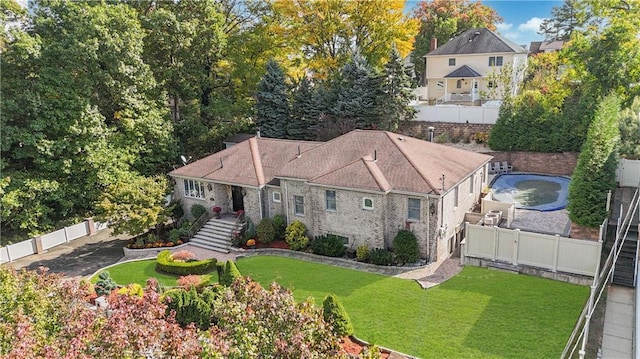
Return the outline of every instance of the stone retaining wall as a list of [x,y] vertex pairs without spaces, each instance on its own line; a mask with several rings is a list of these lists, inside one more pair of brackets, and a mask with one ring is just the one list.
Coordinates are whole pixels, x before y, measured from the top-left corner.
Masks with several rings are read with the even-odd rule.
[[429,134],[428,127],[434,127],[434,141],[440,135],[448,132],[449,138],[461,141],[470,141],[475,133],[488,133],[491,131],[492,125],[488,124],[456,123],[411,121],[400,125],[398,132],[413,137],[426,140],[429,140]]

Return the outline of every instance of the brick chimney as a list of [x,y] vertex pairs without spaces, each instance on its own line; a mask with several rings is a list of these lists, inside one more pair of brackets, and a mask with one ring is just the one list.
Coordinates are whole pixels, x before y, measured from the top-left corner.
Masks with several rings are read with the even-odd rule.
[[432,51],[436,49],[437,47],[437,38],[433,37],[430,42],[430,51]]

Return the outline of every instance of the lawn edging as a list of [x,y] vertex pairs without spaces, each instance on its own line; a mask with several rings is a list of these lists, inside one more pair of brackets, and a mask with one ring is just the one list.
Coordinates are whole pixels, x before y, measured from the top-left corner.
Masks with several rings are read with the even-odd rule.
[[238,254],[236,258],[247,257],[261,255],[272,255],[330,265],[367,272],[390,276],[394,276],[425,267],[423,266],[408,267],[386,266],[382,266],[360,262],[343,258],[331,257],[323,256],[310,253],[283,249],[267,248],[244,251],[242,254]]
[[[394,353],[400,356],[404,359],[418,359],[418,357],[417,357],[397,351],[383,346],[377,345],[381,352],[392,353]],[[351,335],[350,338],[351,340],[360,345],[365,346],[371,348],[372,346],[371,344],[366,341],[363,340],[354,335]]]

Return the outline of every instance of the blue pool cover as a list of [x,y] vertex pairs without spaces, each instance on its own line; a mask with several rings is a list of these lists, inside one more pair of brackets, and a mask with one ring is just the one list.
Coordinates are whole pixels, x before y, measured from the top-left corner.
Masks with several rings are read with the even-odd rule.
[[497,176],[492,182],[490,186],[493,197],[496,201],[515,203],[516,208],[543,211],[553,211],[565,208],[567,204],[568,189],[570,178],[559,176],[555,176],[523,173],[521,174],[502,174]]

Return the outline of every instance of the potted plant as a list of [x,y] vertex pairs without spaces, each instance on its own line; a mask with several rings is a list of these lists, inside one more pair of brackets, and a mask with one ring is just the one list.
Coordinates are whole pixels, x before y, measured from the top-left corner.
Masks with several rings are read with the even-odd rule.
[[212,209],[212,210],[215,214],[215,218],[221,218],[220,213],[222,210],[222,208],[218,206],[214,206]]
[[256,240],[254,239],[248,239],[246,243],[247,247],[252,249],[254,248],[256,244]]

